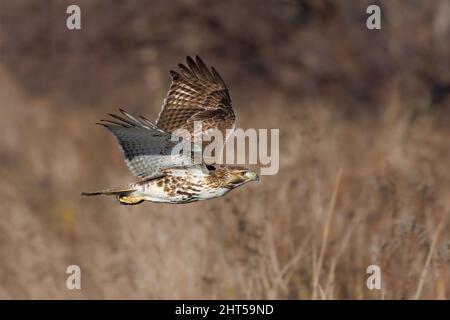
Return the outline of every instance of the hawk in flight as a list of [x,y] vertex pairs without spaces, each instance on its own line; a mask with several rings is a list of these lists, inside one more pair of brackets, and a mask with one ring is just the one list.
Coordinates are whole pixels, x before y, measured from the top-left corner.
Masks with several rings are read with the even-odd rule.
[[[114,195],[121,204],[133,205],[146,201],[172,203],[186,203],[223,196],[233,189],[251,181],[259,180],[257,174],[245,168],[219,165],[207,165],[203,162],[199,164],[195,162],[191,154],[173,156],[172,151],[177,143],[172,138],[177,129],[186,129],[195,140],[195,136],[207,134],[213,128],[221,131],[226,140],[235,125],[235,118],[227,86],[213,66],[210,70],[198,56],[194,59],[187,57],[187,65],[179,64],[179,72],[170,71],[172,82],[158,118],[155,123],[142,116],[136,117],[119,108],[120,115],[110,114],[111,120],[101,120],[100,124],[107,128],[116,138],[126,163],[132,174],[140,178],[138,182],[119,187],[111,188],[95,192],[82,192],[84,196],[103,195]],[[199,120],[202,124],[200,133],[194,124]]]

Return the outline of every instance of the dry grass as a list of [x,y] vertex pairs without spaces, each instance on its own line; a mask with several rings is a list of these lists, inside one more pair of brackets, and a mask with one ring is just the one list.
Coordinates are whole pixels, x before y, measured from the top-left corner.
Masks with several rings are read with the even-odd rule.
[[417,289],[415,296],[414,296],[416,300],[418,300],[422,291],[427,272],[433,255],[435,253],[435,249],[440,233],[442,230],[444,226],[446,215],[446,213],[444,213],[434,233],[433,239],[428,252],[425,264],[421,273]]
[[313,276],[313,282],[312,287],[313,289],[312,298],[314,301],[317,297],[317,293],[320,287],[323,298],[325,298],[324,293],[319,284],[320,275],[322,268],[323,260],[327,243],[328,237],[335,208],[336,201],[340,185],[343,170],[341,168],[338,173],[335,185],[329,207],[324,227],[322,241],[318,261],[314,261],[314,266],[316,266]]
[[[68,35],[64,29],[57,29],[60,2],[53,2],[52,15],[25,19],[26,15],[49,8],[3,0],[0,15],[3,56],[0,65],[0,128],[0,192],[2,199],[0,226],[0,298],[13,299],[61,298],[140,299],[214,298],[333,299],[450,299],[450,199],[449,96],[444,89],[448,81],[448,40],[448,17],[439,13],[445,10],[445,1],[416,3],[417,10],[392,2],[385,2],[386,30],[367,39],[367,31],[359,31],[359,11],[365,4],[359,1],[352,7],[329,1],[304,1],[310,8],[297,17],[291,13],[294,9],[274,2],[272,7],[255,7],[251,20],[238,2],[214,4],[203,10],[183,2],[177,10],[171,10],[163,3],[155,2],[152,7],[123,4],[111,9],[103,2],[83,2],[86,27],[81,33]],[[183,55],[199,53],[218,68],[230,86],[240,128],[280,128],[280,172],[275,176],[263,176],[259,184],[249,184],[220,199],[178,206],[147,203],[135,207],[120,206],[111,198],[81,198],[80,191],[115,185],[134,179],[126,168],[111,136],[93,123],[120,107],[155,118],[168,84],[167,68],[173,68]],[[66,290],[66,267],[74,263],[82,268],[82,291]],[[382,273],[382,291],[366,289],[366,268],[373,263],[380,266]],[[176,20],[180,11],[187,17],[178,24],[159,23]],[[247,34],[235,27],[248,25]],[[36,35],[33,30],[54,30]],[[15,24],[27,20],[30,25]]]

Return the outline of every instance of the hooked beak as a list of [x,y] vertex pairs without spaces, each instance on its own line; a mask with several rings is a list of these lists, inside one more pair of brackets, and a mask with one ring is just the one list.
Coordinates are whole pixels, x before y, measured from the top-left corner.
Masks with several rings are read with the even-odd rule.
[[245,173],[245,177],[250,181],[259,181],[259,176],[254,172],[253,172],[250,171]]

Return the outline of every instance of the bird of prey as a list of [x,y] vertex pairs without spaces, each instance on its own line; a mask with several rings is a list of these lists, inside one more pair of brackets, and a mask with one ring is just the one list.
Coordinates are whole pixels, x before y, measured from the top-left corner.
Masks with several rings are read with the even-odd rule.
[[[121,109],[120,115],[110,114],[111,120],[102,120],[98,124],[103,125],[116,137],[126,163],[132,174],[139,177],[140,181],[123,186],[111,188],[95,192],[82,192],[84,196],[101,195],[115,195],[120,204],[133,205],[146,201],[179,204],[214,198],[223,196],[233,189],[251,181],[259,180],[257,174],[245,168],[220,165],[206,165],[204,161],[198,164],[194,161],[192,155],[178,155],[175,161],[172,152],[176,144],[171,137],[179,129],[185,129],[194,137],[200,134],[206,134],[209,130],[216,129],[221,130],[226,140],[235,125],[235,118],[228,89],[224,81],[214,67],[208,68],[197,55],[195,60],[188,56],[186,65],[179,64],[179,72],[170,71],[172,82],[158,118],[155,123],[142,116],[136,117]],[[201,121],[202,131],[195,130],[194,122]]]

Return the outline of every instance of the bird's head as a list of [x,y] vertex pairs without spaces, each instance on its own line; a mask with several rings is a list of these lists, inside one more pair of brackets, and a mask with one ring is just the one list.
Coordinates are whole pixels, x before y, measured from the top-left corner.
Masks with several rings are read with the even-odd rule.
[[259,176],[255,173],[246,168],[240,167],[231,167],[226,166],[220,167],[215,169],[212,173],[220,181],[222,181],[222,187],[233,189],[244,184],[248,182],[255,181],[259,181]]

